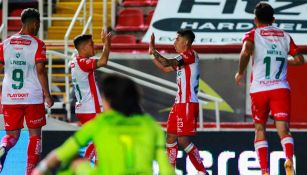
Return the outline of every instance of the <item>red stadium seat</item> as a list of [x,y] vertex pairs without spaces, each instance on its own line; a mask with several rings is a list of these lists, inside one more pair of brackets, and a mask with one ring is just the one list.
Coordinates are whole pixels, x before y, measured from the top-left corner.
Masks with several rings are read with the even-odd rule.
[[123,6],[128,7],[133,6],[137,7],[142,6],[149,6],[153,3],[152,2],[151,0],[124,0],[122,4]]
[[124,34],[120,34],[118,35],[114,35],[112,38],[112,45],[113,43],[116,44],[136,44],[136,37],[133,35]]
[[[18,20],[9,20],[8,23],[8,29],[11,30],[19,30],[21,28],[22,24],[20,19]],[[24,10],[19,8],[17,9],[15,9],[9,13],[9,16],[12,17],[19,17],[21,16],[21,12]]]
[[0,24],[2,24],[2,9],[0,9]]
[[142,11],[139,9],[125,9],[120,11],[118,16],[117,19],[117,23],[115,29],[117,31],[144,31],[144,16],[143,11]]
[[149,11],[147,16],[145,20],[145,29],[147,30],[149,28],[153,14],[154,14],[154,10],[150,10],[152,11]]
[[158,2],[158,0],[151,0],[151,6],[156,6]]

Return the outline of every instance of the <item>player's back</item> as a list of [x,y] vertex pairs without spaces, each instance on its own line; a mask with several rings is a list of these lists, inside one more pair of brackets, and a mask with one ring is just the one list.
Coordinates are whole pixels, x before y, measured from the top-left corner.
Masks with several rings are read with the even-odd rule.
[[155,150],[158,146],[156,145],[164,146],[163,141],[160,143],[158,136],[159,128],[161,130],[152,118],[146,115],[138,115],[130,117],[125,117],[121,115],[108,115],[95,120],[99,121],[96,126],[100,126],[100,128],[94,136],[94,141],[98,156],[98,166],[97,166],[99,174],[104,175],[128,175],[133,174],[144,175],[148,175],[152,174],[152,162],[155,158]]
[[293,50],[295,45],[292,40],[289,34],[278,28],[273,26],[267,26],[254,29],[246,34],[244,40],[249,40],[254,42],[254,47],[252,65],[251,86],[250,91],[251,93],[256,92],[281,88],[289,88],[289,85],[287,81],[287,60],[288,56]]
[[100,107],[101,105],[102,107],[102,102],[100,94],[98,93],[99,91],[95,81],[95,76],[94,71],[97,67],[93,64],[97,64],[95,60],[90,58],[83,58],[79,56],[77,56],[72,60],[71,64],[72,82],[74,86],[75,95],[77,100],[76,105],[76,113],[97,113],[101,112]]
[[46,57],[45,53],[46,51],[45,44],[40,40],[33,36],[28,35],[16,34],[3,41],[1,48],[1,60],[4,64],[4,76],[2,92],[2,104],[38,104],[43,103],[43,98],[42,89],[37,76],[36,65],[37,62],[46,62]]

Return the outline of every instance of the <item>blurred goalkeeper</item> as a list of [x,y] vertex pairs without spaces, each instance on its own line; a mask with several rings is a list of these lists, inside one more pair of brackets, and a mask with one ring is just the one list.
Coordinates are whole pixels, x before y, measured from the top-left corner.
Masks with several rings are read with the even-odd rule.
[[[52,152],[43,160],[39,164],[34,171],[32,175],[39,175],[46,174],[61,164],[67,164],[71,162],[69,170],[64,174],[91,175],[95,174],[104,175],[130,175],[134,174],[143,175],[148,175],[153,174],[153,169],[152,164],[154,159],[158,161],[160,173],[162,175],[171,175],[175,174],[173,169],[169,163],[165,151],[164,133],[160,127],[151,116],[144,114],[140,106],[140,95],[134,82],[127,78],[113,74],[102,79],[103,88],[101,88],[103,100],[104,112],[82,126],[80,130],[67,140],[63,145]],[[95,168],[91,167],[89,162],[85,159],[79,158],[75,159],[79,149],[87,144],[90,140],[93,140],[99,159]]]

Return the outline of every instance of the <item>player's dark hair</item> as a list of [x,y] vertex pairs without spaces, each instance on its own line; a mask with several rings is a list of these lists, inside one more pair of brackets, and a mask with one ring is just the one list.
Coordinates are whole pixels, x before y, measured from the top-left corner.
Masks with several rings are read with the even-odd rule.
[[195,36],[194,32],[192,30],[188,29],[181,29],[177,31],[177,35],[178,34],[183,37],[187,39],[191,45],[194,41],[195,37]]
[[21,14],[21,20],[23,24],[27,23],[29,21],[35,20],[40,21],[40,14],[38,10],[34,8],[26,8],[28,9],[24,9]]
[[101,91],[102,95],[110,104],[111,108],[127,116],[130,116],[134,114],[141,114],[143,113],[142,109],[140,105],[140,93],[138,88],[135,82],[130,79],[126,77],[115,74],[110,74],[102,78],[101,83]]
[[267,4],[269,3],[259,2],[256,6],[254,12],[255,15],[260,22],[266,24],[271,24],[273,22],[274,18],[274,10],[271,5]]
[[79,35],[75,37],[73,43],[74,41],[74,45],[77,50],[79,49],[80,44],[83,44],[81,43],[87,42],[92,39],[92,35],[88,34],[82,34],[84,35]]

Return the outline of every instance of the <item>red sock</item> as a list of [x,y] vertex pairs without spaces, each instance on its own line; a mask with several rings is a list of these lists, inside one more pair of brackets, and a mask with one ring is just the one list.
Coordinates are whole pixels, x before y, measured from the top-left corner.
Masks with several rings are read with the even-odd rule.
[[259,140],[254,142],[255,149],[257,153],[258,158],[261,170],[263,174],[269,172],[268,167],[268,144],[266,140]]
[[194,166],[198,171],[206,172],[206,170],[202,162],[202,160],[200,156],[199,152],[196,146],[192,143],[190,144],[184,149],[187,154],[188,154],[189,158]]
[[27,154],[28,154],[26,170],[26,175],[31,175],[32,171],[36,166],[39,160],[40,155],[41,151],[41,137],[39,136],[31,136],[30,139],[28,147],[28,151]]
[[93,143],[91,143],[87,146],[84,156],[85,158],[91,161],[92,159],[95,155],[95,148]]
[[176,166],[176,162],[178,150],[178,146],[177,142],[175,142],[171,144],[166,144],[168,157],[169,159],[169,163],[174,167]]
[[286,158],[291,160],[293,159],[294,149],[294,141],[292,136],[288,135],[284,136],[281,140],[281,143],[286,156]]
[[16,142],[17,144],[18,139],[17,139],[13,136],[9,135],[5,135],[2,139],[1,142],[1,146],[3,146],[8,150],[15,146]]

